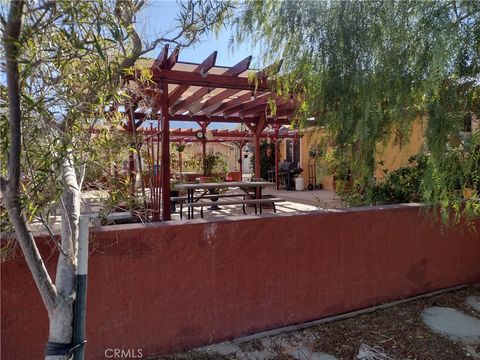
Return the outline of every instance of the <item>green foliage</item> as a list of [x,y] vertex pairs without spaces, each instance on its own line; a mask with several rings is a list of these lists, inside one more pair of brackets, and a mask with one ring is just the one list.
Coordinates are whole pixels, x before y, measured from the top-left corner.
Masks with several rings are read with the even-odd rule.
[[413,202],[420,202],[422,199],[421,191],[422,183],[427,165],[428,158],[423,153],[410,158],[408,166],[400,168],[386,175],[386,180],[375,184],[372,189],[372,203],[376,205],[387,204],[395,204]]
[[228,159],[226,155],[220,152],[215,152],[211,151],[206,153],[203,162],[205,176],[210,177],[214,177],[219,179],[224,180],[226,175],[228,171]]
[[14,231],[13,227],[9,221],[7,209],[2,204],[0,207],[0,262],[6,261],[15,255],[16,248],[18,244],[14,235]]
[[143,222],[145,221],[149,221],[150,211],[145,206],[146,199],[136,193],[134,197],[131,194],[131,185],[129,177],[125,174],[121,174],[110,178],[103,188],[103,191],[99,194],[102,198],[102,206],[99,211],[99,215],[102,225],[108,224],[107,217],[110,213],[117,212],[128,211],[131,213],[135,220]]
[[[480,216],[480,203],[479,199],[480,191],[480,146],[478,140],[480,133],[478,130],[474,135],[471,143],[465,150],[453,149],[447,149],[443,156],[438,157],[431,155],[427,164],[429,169],[425,174],[422,188],[423,196],[439,209],[442,218],[444,222],[458,222],[465,216],[472,218]],[[473,192],[471,196],[465,196],[466,188]],[[449,218],[452,212],[455,215],[453,219]]]
[[[35,218],[47,223],[50,212],[59,205],[60,196],[65,187],[62,177],[62,168],[68,153],[72,155],[80,184],[83,165],[105,160],[105,148],[109,141],[109,135],[104,128],[96,136],[92,136],[92,129],[109,126],[114,128],[120,125],[121,119],[117,114],[106,111],[112,103],[124,98],[119,89],[123,61],[131,55],[134,49],[127,17],[140,9],[131,0],[119,3],[107,1],[83,2],[57,1],[53,4],[42,1],[28,3],[21,35],[19,52],[22,118],[22,156],[21,160],[22,180],[21,203],[29,221]],[[7,102],[0,102],[0,127],[2,134],[7,135],[9,130]],[[8,136],[5,136],[0,159],[2,176],[7,177],[6,164]],[[1,93],[5,94],[6,89],[2,86]],[[92,171],[92,166],[87,170]]]
[[202,171],[203,163],[202,159],[199,157],[194,157],[190,159],[183,160],[183,170],[186,171],[196,172],[200,172]]
[[[401,143],[407,141],[413,119],[425,119],[427,125],[426,144],[431,155],[427,164],[426,175],[435,180],[423,182],[422,199],[428,203],[450,210],[457,203],[454,188],[447,180],[453,170],[447,166],[446,150],[456,148],[468,116],[480,117],[479,86],[480,60],[480,1],[470,1],[307,1],[300,4],[296,1],[259,1],[244,2],[234,23],[237,42],[251,39],[262,47],[265,65],[279,58],[284,59],[282,71],[277,77],[280,95],[299,90],[304,100],[295,120],[301,122],[308,117],[315,116],[318,125],[325,126],[328,137],[334,141],[336,164],[346,163],[356,184],[350,190],[363,194],[358,198],[365,204],[371,203],[374,185],[375,157],[379,144],[386,144],[394,128],[399,132]],[[441,191],[437,184],[449,184],[448,188]]]
[[200,157],[196,156],[192,157],[187,153],[187,154],[184,153],[185,149],[185,144],[178,144],[172,143],[170,146],[170,150],[171,154],[170,159],[170,167],[172,172],[179,173],[180,171],[180,159],[179,154],[182,153],[182,171],[193,172],[203,172],[203,163]]
[[113,178],[123,171],[123,163],[128,160],[128,151],[130,147],[130,143],[131,139],[125,134],[108,128],[102,128],[98,135],[93,137],[90,141],[91,151],[85,154],[85,172],[84,187],[89,188],[95,188],[102,189],[109,188],[116,180]]
[[185,149],[185,144],[178,144],[176,147],[176,151],[180,153],[184,151]]
[[[167,42],[177,45],[188,45],[199,40],[200,35],[209,32],[230,13],[231,4],[215,0],[182,2],[176,28],[168,30],[168,36],[160,36],[153,40],[143,40],[135,29],[135,17],[147,2],[138,0],[56,1],[41,0],[27,2],[19,42],[19,54],[22,116],[22,205],[29,220],[37,218],[44,222],[52,209],[59,206],[60,195],[65,188],[62,178],[62,167],[67,154],[73,156],[73,163],[80,184],[82,179],[82,169],[86,166],[86,178],[91,183],[95,182],[97,177],[108,175],[115,165],[121,162],[126,150],[130,148],[137,152],[138,139],[123,143],[110,133],[123,128],[125,118],[113,110],[120,104],[127,102],[132,95],[132,89],[124,86],[122,75],[133,72],[133,67],[139,57]],[[8,178],[7,161],[9,140],[8,105],[7,101],[0,101],[0,135],[2,139],[0,159],[0,176]],[[2,19],[6,18],[9,3],[5,2],[0,5]],[[0,83],[0,99],[6,99],[7,88]],[[108,188],[115,182],[109,177],[104,177],[106,184],[98,184]],[[147,79],[149,71],[141,71],[141,77]],[[0,62],[5,63],[3,50],[0,54]],[[92,130],[99,130],[93,137]],[[121,142],[124,148],[118,147]]]

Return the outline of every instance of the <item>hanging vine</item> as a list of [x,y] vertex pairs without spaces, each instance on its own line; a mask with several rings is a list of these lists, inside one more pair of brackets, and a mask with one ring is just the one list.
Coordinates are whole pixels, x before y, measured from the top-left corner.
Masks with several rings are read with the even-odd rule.
[[[253,1],[244,3],[233,25],[236,29],[235,42],[251,40],[263,49],[265,64],[283,58],[282,72],[277,75],[280,93],[301,90],[304,101],[297,115],[299,122],[314,115],[317,126],[324,126],[335,145],[334,156],[337,162],[347,164],[355,183],[350,190],[355,191],[361,204],[373,204],[372,191],[375,185],[375,157],[379,144],[386,144],[393,131],[397,132],[399,139],[407,139],[413,121],[419,119],[424,121],[426,129],[426,152],[429,156],[422,184],[421,200],[442,208],[445,220],[451,209],[455,209],[459,219],[461,215],[480,216],[480,202],[471,201],[462,208],[461,187],[468,185],[479,194],[478,165],[473,165],[478,157],[479,140],[478,129],[465,144],[461,139],[470,119],[479,118],[480,52],[480,3],[472,1],[440,1],[430,2],[408,1],[311,1],[298,3],[298,1]],[[458,156],[461,172],[451,166],[450,158]],[[450,176],[461,173],[459,182],[449,181]]]

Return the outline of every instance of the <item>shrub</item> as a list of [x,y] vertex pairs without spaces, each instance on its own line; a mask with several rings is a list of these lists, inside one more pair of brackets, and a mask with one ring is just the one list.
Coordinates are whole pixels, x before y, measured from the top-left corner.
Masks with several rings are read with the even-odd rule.
[[421,200],[421,192],[422,180],[424,176],[428,158],[422,154],[413,156],[409,160],[409,165],[405,167],[402,167],[388,174],[384,183],[376,183],[372,188],[372,193],[371,197],[373,205],[388,204],[394,204],[412,202],[417,202]]

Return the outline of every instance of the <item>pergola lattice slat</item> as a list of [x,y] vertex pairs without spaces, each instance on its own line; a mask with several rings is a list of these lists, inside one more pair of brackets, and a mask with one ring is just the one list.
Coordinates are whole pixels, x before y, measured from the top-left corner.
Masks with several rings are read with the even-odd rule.
[[[199,74],[203,78],[210,69],[215,66],[217,55],[217,51],[215,51],[195,68],[194,72]],[[191,85],[187,83],[179,83],[180,85],[170,94],[169,99],[170,104],[175,103]]]
[[253,100],[249,101],[250,102],[240,103],[239,105],[229,108],[228,109],[224,111],[224,114],[228,116],[237,113],[241,113],[246,110],[249,109],[263,105],[264,109],[270,99],[271,100],[272,100],[276,98],[275,94],[271,93],[268,93],[257,97]]

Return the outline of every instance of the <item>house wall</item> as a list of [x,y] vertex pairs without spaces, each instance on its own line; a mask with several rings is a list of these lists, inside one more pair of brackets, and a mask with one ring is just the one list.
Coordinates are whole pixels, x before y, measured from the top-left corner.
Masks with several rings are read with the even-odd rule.
[[[377,166],[375,175],[377,179],[384,179],[384,172],[390,172],[407,165],[410,157],[419,153],[424,143],[424,126],[423,121],[419,119],[413,122],[410,131],[408,141],[401,147],[399,140],[395,134],[395,132],[392,133],[386,145],[382,144],[379,144],[376,160],[378,165]],[[383,164],[378,164],[379,162],[383,162]]]
[[[384,171],[390,172],[408,164],[408,159],[412,156],[418,154],[421,149],[424,142],[424,132],[423,123],[420,119],[413,122],[408,138],[403,146],[400,146],[395,131],[392,131],[389,140],[384,144],[378,144],[376,160],[377,164],[375,175],[380,181],[384,178]],[[309,183],[309,152],[312,145],[319,143],[324,135],[323,129],[319,128],[310,127],[302,130],[301,147],[302,167],[303,171],[302,175],[304,180],[305,188]],[[316,167],[317,183],[321,183],[324,189],[333,190],[333,176],[327,172],[324,160],[320,158],[316,162]],[[282,143],[279,148],[284,152],[285,145]],[[284,154],[282,153],[281,159],[284,159]],[[383,164],[378,163],[383,162]]]
[[[295,214],[233,217],[209,221],[197,220],[112,226],[92,229],[90,247],[88,287],[86,359],[105,359],[106,349],[141,349],[144,356],[203,345],[264,330],[312,320],[456,285],[480,281],[480,240],[463,226],[444,230],[421,215],[421,206],[404,205]],[[48,324],[46,312],[22,256],[18,252],[14,258],[1,264],[1,359],[6,360],[42,358],[43,348],[47,338]],[[56,264],[55,247],[47,236],[36,239],[51,274]],[[475,226],[478,234],[480,227],[478,222]]]
[[[302,155],[302,167],[303,171],[302,175],[304,180],[305,188],[310,183],[309,178],[311,175],[309,172],[309,168],[308,166],[310,158],[309,154],[311,146],[320,142],[324,135],[324,131],[320,128],[308,128],[302,131],[301,145],[302,149],[301,153]],[[326,171],[326,166],[324,161],[321,157],[315,161],[315,171],[317,184],[322,184],[323,189],[333,190],[333,176]],[[312,173],[313,176],[313,170]]]

